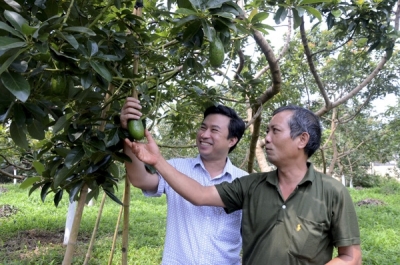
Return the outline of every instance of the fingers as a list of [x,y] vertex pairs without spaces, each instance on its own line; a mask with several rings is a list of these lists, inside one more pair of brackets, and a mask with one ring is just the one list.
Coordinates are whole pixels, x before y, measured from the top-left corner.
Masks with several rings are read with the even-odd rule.
[[121,110],[120,116],[120,120],[122,128],[127,128],[127,124],[130,119],[135,119],[135,120],[139,119],[143,115],[140,111],[142,108],[138,99],[132,97],[128,97],[125,102]]
[[148,130],[149,129],[145,129],[145,136],[147,140],[148,143],[151,144],[149,143],[154,143],[154,140],[152,136]]

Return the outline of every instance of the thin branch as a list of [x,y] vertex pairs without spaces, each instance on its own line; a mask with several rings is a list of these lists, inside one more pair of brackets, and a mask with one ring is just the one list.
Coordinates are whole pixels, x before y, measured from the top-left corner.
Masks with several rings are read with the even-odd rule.
[[304,48],[304,52],[306,56],[308,64],[308,65],[313,76],[324,100],[325,101],[325,105],[328,106],[330,105],[330,101],[328,96],[325,90],[325,88],[318,74],[312,58],[312,55],[308,45],[308,42],[305,30],[304,21],[302,17],[302,22],[300,26],[300,30],[302,43]]
[[1,157],[5,160],[7,164],[21,170],[27,171],[32,170],[33,167],[32,166],[28,168],[21,167],[17,165],[10,162],[4,155],[0,154]]
[[0,173],[8,177],[16,179],[24,180],[25,178],[24,176],[18,175],[14,175],[7,172],[1,169],[0,168]]

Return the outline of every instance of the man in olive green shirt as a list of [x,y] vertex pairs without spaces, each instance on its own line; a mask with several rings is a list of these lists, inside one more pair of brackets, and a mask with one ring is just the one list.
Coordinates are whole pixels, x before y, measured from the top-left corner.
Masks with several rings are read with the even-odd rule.
[[[334,179],[315,171],[307,161],[320,146],[322,132],[319,118],[307,109],[290,105],[278,109],[274,112],[267,130],[265,151],[269,162],[276,166],[276,171],[252,174],[232,182],[205,187],[172,168],[161,155],[157,146],[150,134],[146,130],[147,144],[126,142],[139,159],[154,166],[176,192],[195,205],[224,206],[227,213],[242,209],[243,265],[270,265],[337,264],[346,264],[361,265],[360,235],[354,207],[347,189]],[[338,256],[332,259],[334,245],[338,250]]]

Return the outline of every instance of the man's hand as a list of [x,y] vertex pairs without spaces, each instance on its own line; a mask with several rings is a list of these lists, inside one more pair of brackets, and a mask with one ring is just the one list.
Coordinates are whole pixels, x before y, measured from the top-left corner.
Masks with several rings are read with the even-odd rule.
[[132,142],[128,139],[124,139],[126,144],[131,150],[138,159],[145,163],[150,165],[155,166],[157,162],[159,162],[162,158],[159,148],[156,143],[146,128],[145,132],[145,136],[147,139],[147,143],[136,142]]
[[141,108],[140,102],[139,100],[132,97],[128,97],[125,102],[121,110],[120,116],[120,120],[122,128],[126,129],[128,121],[132,119],[137,120],[143,115],[140,111],[142,107]]

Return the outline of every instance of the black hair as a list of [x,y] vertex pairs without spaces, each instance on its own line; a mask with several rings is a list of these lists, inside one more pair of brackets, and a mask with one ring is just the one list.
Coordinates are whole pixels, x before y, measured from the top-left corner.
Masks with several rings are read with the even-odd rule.
[[305,153],[310,157],[314,154],[316,150],[320,147],[322,130],[319,117],[309,110],[305,108],[299,106],[293,105],[287,105],[289,106],[284,106],[277,109],[273,112],[273,116],[280,112],[285,111],[292,111],[293,115],[289,121],[290,133],[292,139],[300,135],[304,132],[308,133],[310,138],[307,144],[304,149]]
[[220,114],[226,116],[230,118],[230,120],[228,128],[229,132],[227,140],[236,137],[238,140],[235,145],[234,145],[229,149],[229,153],[233,151],[239,142],[243,135],[245,130],[245,124],[244,122],[232,108],[222,105],[213,105],[209,107],[204,111],[204,120],[208,115],[215,114]]

